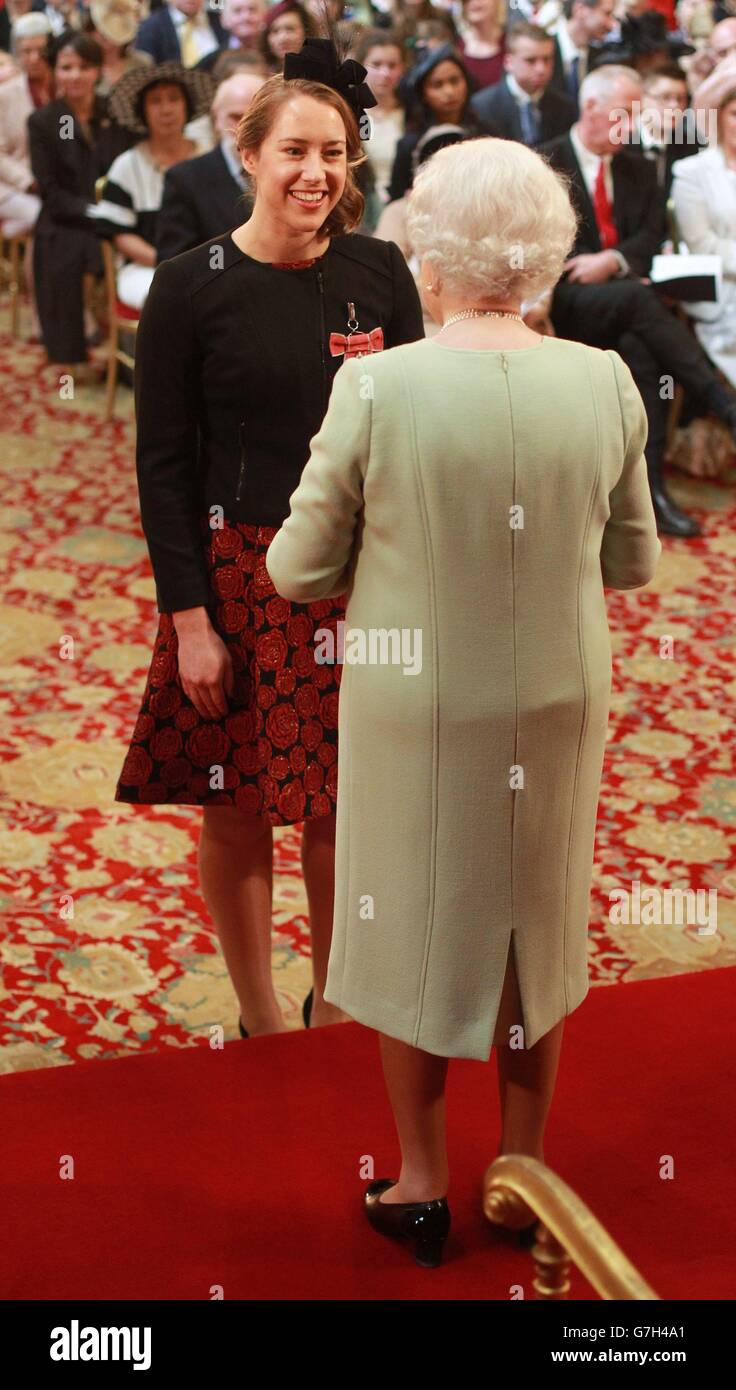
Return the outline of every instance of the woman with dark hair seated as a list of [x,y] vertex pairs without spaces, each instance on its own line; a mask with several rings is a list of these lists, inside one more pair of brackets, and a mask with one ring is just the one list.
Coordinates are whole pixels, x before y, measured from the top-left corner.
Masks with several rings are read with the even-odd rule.
[[418,143],[432,128],[460,127],[475,135],[484,134],[468,102],[477,87],[456,48],[450,43],[428,49],[405,77],[405,86],[410,100],[406,134],[398,142],[388,195],[390,201],[403,197],[412,185],[416,163],[415,154]]
[[34,239],[34,277],[42,338],[50,363],[68,366],[87,362],[84,304],[86,278],[102,274],[101,254],[96,231],[95,183],[107,170],[115,157],[131,144],[134,138],[111,119],[106,100],[95,93],[103,58],[99,45],[88,36],[67,30],[49,45],[49,61],[54,71],[57,99],[31,114],[28,123],[30,163],[42,202]]

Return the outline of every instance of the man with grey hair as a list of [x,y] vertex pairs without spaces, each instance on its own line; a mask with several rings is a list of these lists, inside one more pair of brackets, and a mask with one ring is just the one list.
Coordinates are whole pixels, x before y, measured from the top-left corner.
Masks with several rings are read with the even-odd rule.
[[259,38],[264,29],[267,11],[266,0],[222,0],[221,23],[224,37],[220,47],[204,57],[197,66],[210,72],[223,53],[244,50],[256,54],[259,50]]
[[44,14],[33,12],[18,17],[12,26],[11,37],[12,50],[18,69],[16,73],[0,84],[0,226],[4,237],[28,235],[35,226],[41,203],[35,191],[28,146],[27,121],[32,111],[50,100],[52,93],[51,71],[44,57],[52,25]]
[[542,146],[541,152],[570,182],[570,194],[579,218],[577,241],[552,298],[551,317],[558,335],[595,346],[617,350],[631,370],[647,410],[649,434],[646,452],[651,495],[660,532],[683,537],[700,535],[699,524],[678,509],[664,486],[662,475],[668,405],[675,382],[683,384],[703,408],[725,421],[736,441],[736,397],[721,386],[712,367],[696,340],[665,306],[646,278],[664,237],[664,206],[654,167],[629,146],[636,103],[641,100],[641,80],[634,70],[609,64],[587,75],[580,88],[580,118],[566,136]]
[[234,142],[235,131],[253,98],[266,79],[260,74],[243,72],[235,74],[221,83],[216,92],[211,113],[219,143],[207,153],[173,166],[165,174],[163,198],[156,229],[157,264],[238,226],[250,216],[253,203]]

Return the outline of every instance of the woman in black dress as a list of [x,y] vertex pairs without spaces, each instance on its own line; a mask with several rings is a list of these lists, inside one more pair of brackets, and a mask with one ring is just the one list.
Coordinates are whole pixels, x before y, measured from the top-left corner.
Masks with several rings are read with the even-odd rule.
[[332,380],[344,358],[423,337],[421,304],[410,272],[396,245],[353,233],[364,207],[352,173],[363,157],[358,121],[373,101],[360,64],[339,61],[330,39],[310,39],[256,95],[237,132],[237,145],[256,190],[252,217],[241,226],[158,267],[143,313],[136,354],[137,462],[142,522],[151,557],[161,616],[143,702],[116,792],[118,802],[197,804],[204,808],[199,857],[202,891],[216,926],[240,1006],[240,1032],[271,1033],[285,1028],[271,978],[272,826],[304,822],[302,862],[310,913],[314,982],[312,1022],[340,1021],[342,1013],[323,999],[333,913],[339,667],[315,663],[314,632],[344,620],[345,597],[301,605],[278,597],[265,567],[266,549],[285,517],[328,403]]
[[70,366],[87,362],[84,307],[85,277],[102,275],[102,260],[97,232],[95,185],[117,156],[131,145],[135,137],[118,127],[109,114],[106,100],[94,93],[104,59],[99,45],[87,35],[67,31],[50,44],[49,60],[54,70],[58,99],[31,113],[28,122],[30,162],[42,204],[35,230],[33,248],[34,281],[42,337],[50,363]]

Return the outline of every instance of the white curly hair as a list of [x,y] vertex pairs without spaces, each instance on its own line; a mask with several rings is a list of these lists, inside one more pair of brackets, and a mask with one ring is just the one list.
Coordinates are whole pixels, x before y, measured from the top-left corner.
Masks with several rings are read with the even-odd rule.
[[445,147],[419,168],[408,199],[407,228],[409,240],[416,257],[430,261],[447,291],[474,299],[533,299],[556,284],[575,239],[576,219],[564,179],[538,154],[516,141],[480,136]]

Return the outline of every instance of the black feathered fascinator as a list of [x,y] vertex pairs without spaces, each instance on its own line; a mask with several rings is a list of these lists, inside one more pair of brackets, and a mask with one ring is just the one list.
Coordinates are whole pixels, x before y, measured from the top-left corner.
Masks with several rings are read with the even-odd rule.
[[284,58],[283,77],[287,81],[299,78],[323,83],[342,95],[355,114],[362,140],[370,136],[370,122],[365,120],[366,108],[377,105],[377,100],[365,80],[368,71],[357,60],[349,58],[342,61],[332,38],[309,37],[305,39],[301,50],[297,53],[287,53]]

